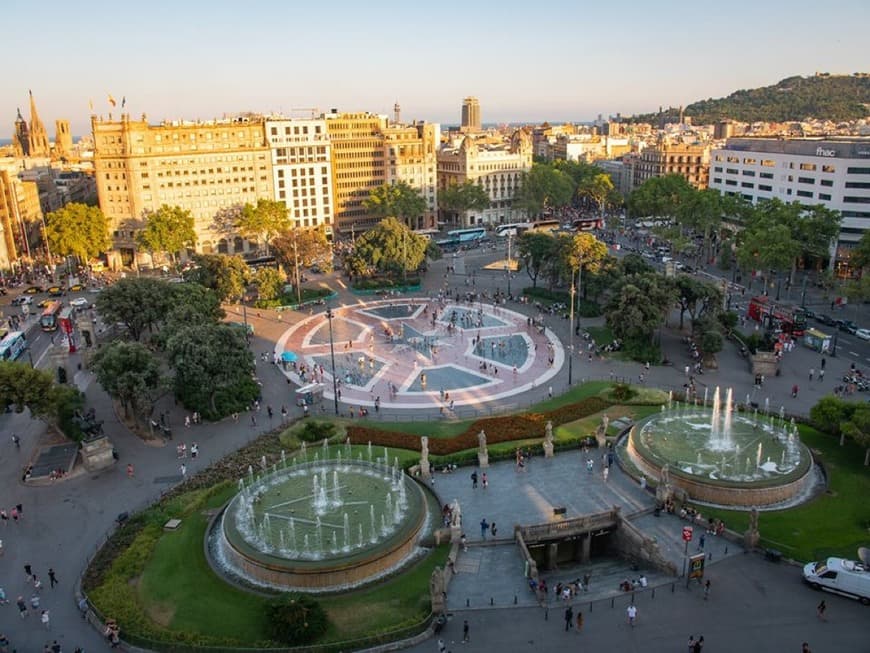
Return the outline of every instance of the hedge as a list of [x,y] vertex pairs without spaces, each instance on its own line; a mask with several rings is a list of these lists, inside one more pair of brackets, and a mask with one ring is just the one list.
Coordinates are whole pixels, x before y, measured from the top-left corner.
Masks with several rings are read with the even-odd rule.
[[[449,455],[460,451],[477,448],[478,444],[477,436],[481,430],[485,431],[489,444],[539,437],[543,437],[547,421],[552,421],[554,427],[592,415],[608,408],[611,404],[600,397],[589,397],[578,402],[560,407],[543,413],[531,413],[484,418],[473,421],[464,432],[451,438],[434,438],[429,441],[430,452],[434,455]],[[355,425],[349,425],[346,430],[352,444],[364,445],[370,442],[375,445],[416,450],[420,445],[420,437],[416,435],[384,430],[374,427]]]

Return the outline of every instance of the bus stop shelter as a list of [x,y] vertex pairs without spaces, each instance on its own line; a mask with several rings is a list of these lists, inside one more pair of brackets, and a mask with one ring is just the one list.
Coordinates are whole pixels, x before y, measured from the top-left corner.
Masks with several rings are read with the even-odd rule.
[[826,353],[831,350],[832,336],[826,334],[816,329],[806,329],[803,339],[806,346],[820,353]]

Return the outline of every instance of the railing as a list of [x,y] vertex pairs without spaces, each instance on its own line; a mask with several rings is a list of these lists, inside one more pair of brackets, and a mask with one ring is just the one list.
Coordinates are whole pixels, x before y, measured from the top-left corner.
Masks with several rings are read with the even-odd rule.
[[523,527],[519,529],[524,542],[528,543],[556,537],[562,537],[589,532],[595,530],[613,527],[618,523],[618,510],[612,510],[606,512],[598,513],[581,517],[554,522]]

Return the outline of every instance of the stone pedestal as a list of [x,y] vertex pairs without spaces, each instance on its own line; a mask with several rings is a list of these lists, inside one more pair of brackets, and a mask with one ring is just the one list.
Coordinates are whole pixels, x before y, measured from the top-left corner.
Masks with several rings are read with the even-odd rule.
[[461,539],[462,531],[461,526],[457,525],[451,525],[450,530],[450,543],[460,543]]
[[552,458],[554,455],[554,446],[552,442],[545,441],[543,444],[543,449],[545,458]]
[[477,457],[478,455],[478,466],[481,468],[488,468],[489,464],[488,463],[488,450],[478,451]]
[[428,460],[421,460],[419,464],[419,468],[421,477],[427,481],[431,479],[431,465]]
[[755,530],[747,530],[744,534],[744,544],[745,548],[749,549],[753,549],[757,547],[759,543],[760,539],[760,535],[759,531]]
[[72,379],[69,367],[69,350],[65,334],[61,334],[63,338],[62,344],[49,347],[49,358],[51,365],[51,370],[53,377],[56,382],[60,382],[61,378],[60,370],[63,369],[63,375],[64,383],[71,383]]
[[83,441],[80,451],[84,466],[90,472],[94,472],[112,466],[115,461],[113,455],[113,445],[106,435],[101,435]]

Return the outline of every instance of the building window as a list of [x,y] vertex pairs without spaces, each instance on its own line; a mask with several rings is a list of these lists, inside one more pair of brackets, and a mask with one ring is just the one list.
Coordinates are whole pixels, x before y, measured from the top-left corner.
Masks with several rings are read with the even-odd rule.
[[847,174],[853,174],[870,175],[870,167],[847,167]]
[[818,198],[818,199],[828,201],[832,200],[831,199],[831,194],[819,193]]
[[720,173],[723,172],[723,168],[721,166],[717,166],[715,167],[714,168],[714,172]]
[[798,181],[799,183],[808,184],[815,184],[815,180],[814,178],[802,177],[798,176]]
[[844,196],[843,201],[846,203],[851,203],[870,204],[870,197]]
[[845,188],[864,189],[870,189],[870,183],[864,182],[845,182]]
[[801,163],[800,165],[800,169],[806,171],[815,171],[818,169],[817,168],[816,164],[806,163]]
[[741,182],[741,187],[746,188],[754,188],[754,184],[750,182]]
[[774,177],[773,173],[771,173],[761,172],[760,174],[759,172],[759,177],[766,179],[771,179],[771,181]]
[[820,179],[820,185],[828,187],[832,187],[833,185],[833,180],[826,179],[822,179],[821,181]]
[[727,168],[726,171],[727,174],[731,174],[735,175],[739,174],[737,169],[729,168]]
[[742,173],[743,176],[755,177],[755,172],[751,170],[743,170]]
[[775,167],[776,163],[774,160],[762,160],[761,165],[765,167]]
[[738,181],[729,179],[725,181],[725,184],[731,186],[736,186]]
[[756,159],[752,158],[744,158],[742,162],[746,165],[755,165],[756,163]]
[[830,165],[823,165],[822,168],[822,172],[828,173],[832,173],[836,172],[836,170],[834,166]]
[[772,187],[768,185],[764,185],[760,184],[759,183],[758,190],[763,191],[771,192],[772,191]]
[[813,197],[813,193],[809,191],[798,190],[796,194],[800,197],[812,198]]

